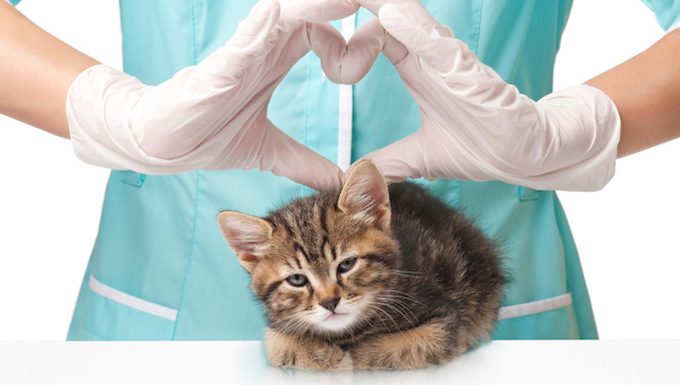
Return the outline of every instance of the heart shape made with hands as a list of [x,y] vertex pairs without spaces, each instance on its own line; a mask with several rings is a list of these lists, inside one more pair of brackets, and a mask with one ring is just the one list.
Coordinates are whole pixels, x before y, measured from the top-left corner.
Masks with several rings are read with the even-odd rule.
[[309,24],[307,30],[308,43],[311,49],[319,57],[322,68],[328,79],[338,84],[354,84],[361,80],[368,72],[385,46],[386,34],[384,30],[377,19],[373,19],[360,27],[348,42],[334,27],[327,23],[321,23]]
[[[323,71],[330,80],[339,84],[353,84],[361,80],[368,72],[381,52],[392,62],[409,92],[419,106],[422,114],[423,125],[413,134],[366,155],[361,159],[368,159],[374,162],[388,182],[396,182],[409,177],[435,179],[442,177],[453,177],[474,180],[488,180],[487,175],[471,174],[462,171],[477,169],[468,158],[452,162],[454,170],[446,170],[443,174],[437,170],[435,174],[429,173],[427,154],[433,147],[443,154],[456,146],[426,136],[438,130],[442,122],[452,122],[451,116],[437,116],[437,97],[444,101],[448,95],[442,95],[447,89],[445,75],[452,66],[454,52],[467,52],[450,44],[463,44],[455,39],[451,29],[435,20],[418,0],[349,0],[373,13],[376,17],[360,27],[348,42],[328,22],[308,24],[307,34],[309,47],[320,59]],[[470,66],[486,71],[486,66],[478,62],[473,55],[468,55],[466,63]],[[456,148],[457,153],[466,149]],[[423,56],[428,59],[419,61]]]
[[[309,47],[320,59],[322,68],[328,79],[338,84],[354,84],[360,81],[369,71],[377,59],[379,53],[383,52],[392,63],[396,64],[404,58],[408,52],[405,46],[387,33],[381,24],[377,17],[362,25],[348,41],[333,27],[328,22],[308,23],[307,34]],[[414,0],[359,0],[358,4],[372,12],[377,16],[382,5],[389,3],[400,3]]]

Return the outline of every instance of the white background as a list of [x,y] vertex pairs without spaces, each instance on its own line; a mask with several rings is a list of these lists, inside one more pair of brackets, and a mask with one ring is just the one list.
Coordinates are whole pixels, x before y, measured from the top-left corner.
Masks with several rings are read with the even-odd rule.
[[[97,230],[107,171],[80,163],[72,154],[69,142],[49,135],[0,115],[0,296],[0,340],[64,340],[84,270]],[[680,214],[679,191],[680,140],[619,161],[616,178],[601,193],[561,193],[581,255],[602,339],[680,338],[680,278],[679,222],[675,218]],[[563,41],[556,71],[556,88],[580,83],[638,53],[663,35],[651,12],[638,0],[577,0]],[[19,9],[50,32],[101,61],[120,68],[120,38],[117,2],[112,0],[86,1],[25,0]]]

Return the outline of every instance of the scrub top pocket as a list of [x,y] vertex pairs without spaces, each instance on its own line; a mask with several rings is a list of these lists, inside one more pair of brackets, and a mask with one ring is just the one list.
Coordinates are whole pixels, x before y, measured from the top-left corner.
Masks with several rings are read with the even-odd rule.
[[[92,337],[115,340],[138,339],[173,339],[175,322],[182,298],[184,285],[194,251],[196,208],[200,178],[198,173],[169,176],[150,176],[127,171],[113,171],[107,187],[108,200],[102,215],[102,226],[108,230],[98,236],[84,281],[69,338],[86,338],[82,333],[91,333]],[[183,213],[180,220],[177,215],[178,211]]]
[[493,335],[492,339],[571,339],[575,334],[583,338],[593,338],[583,334],[579,329],[575,311],[573,307],[571,293],[534,302],[501,308],[500,317]]
[[177,310],[153,303],[141,298],[132,296],[108,285],[96,279],[92,274],[85,280],[79,299],[79,309],[87,309],[87,311],[76,311],[68,337],[69,340],[168,340],[173,339]]

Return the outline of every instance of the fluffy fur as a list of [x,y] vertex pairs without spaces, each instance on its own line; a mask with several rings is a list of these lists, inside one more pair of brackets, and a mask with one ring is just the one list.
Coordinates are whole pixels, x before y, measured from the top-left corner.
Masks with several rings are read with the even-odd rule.
[[265,334],[265,345],[271,365],[323,370],[420,368],[447,362],[487,338],[493,330],[505,280],[497,253],[491,242],[460,213],[449,207],[420,186],[410,183],[392,184],[389,188],[373,164],[365,160],[354,166],[347,181],[341,191],[327,191],[295,200],[262,219],[231,211],[220,212],[219,221],[223,234],[252,279],[252,289],[264,305],[269,326]]

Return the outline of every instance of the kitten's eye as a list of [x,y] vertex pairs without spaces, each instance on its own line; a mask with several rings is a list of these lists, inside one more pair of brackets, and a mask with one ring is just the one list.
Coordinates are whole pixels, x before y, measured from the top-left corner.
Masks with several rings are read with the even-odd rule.
[[338,266],[337,270],[338,274],[346,273],[347,272],[351,270],[354,266],[356,264],[357,258],[350,258],[341,262]]
[[307,277],[303,275],[299,274],[294,274],[287,277],[286,280],[289,284],[295,287],[301,287],[306,285],[308,281]]

